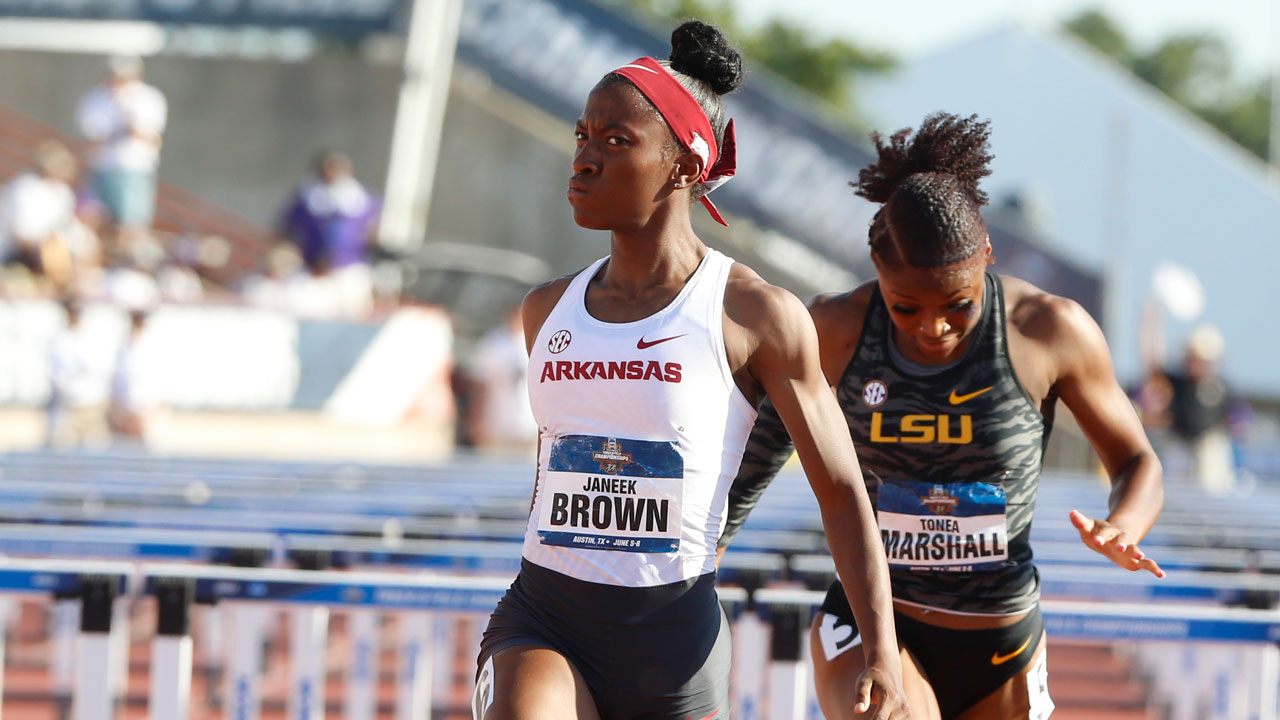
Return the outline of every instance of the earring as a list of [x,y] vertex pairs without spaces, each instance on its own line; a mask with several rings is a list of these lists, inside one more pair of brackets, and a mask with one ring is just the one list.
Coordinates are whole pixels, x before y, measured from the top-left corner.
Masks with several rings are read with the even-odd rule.
[[680,182],[678,181],[674,181],[672,185],[676,188],[681,188],[682,186]]

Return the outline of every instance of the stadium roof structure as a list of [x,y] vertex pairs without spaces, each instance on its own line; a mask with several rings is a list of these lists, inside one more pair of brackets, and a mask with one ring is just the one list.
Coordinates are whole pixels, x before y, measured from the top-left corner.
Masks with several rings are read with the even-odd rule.
[[[1018,188],[1031,188],[1048,203],[1053,230],[1046,239],[1052,250],[1102,272],[1109,291],[1105,325],[1121,379],[1131,379],[1140,371],[1139,338],[1141,307],[1149,296],[1153,269],[1169,260],[1194,271],[1208,296],[1203,315],[1194,321],[1215,323],[1227,338],[1223,369],[1236,388],[1259,396],[1280,397],[1280,375],[1274,371],[1275,334],[1256,325],[1260,312],[1268,312],[1280,298],[1275,290],[1280,264],[1274,245],[1280,238],[1280,182],[1272,169],[1202,121],[1076,39],[1060,32],[1013,24],[918,58],[889,79],[863,84],[863,106],[885,130],[917,126],[926,114],[939,110],[991,119],[994,175],[983,184],[994,198]],[[1176,341],[1186,325],[1173,320],[1168,332]]]
[[[826,262],[838,269],[834,277],[867,278],[872,272],[865,243],[866,229],[877,207],[854,195],[848,184],[874,158],[869,144],[839,123],[810,97],[762,68],[752,67],[746,85],[726,99],[738,133],[738,175],[714,194],[715,203],[734,217],[750,221],[761,231],[752,250],[761,258],[812,278]],[[581,112],[583,100],[604,73],[645,54],[664,58],[669,51],[668,28],[657,28],[616,7],[587,0],[469,0],[463,8],[456,58],[462,65],[482,71],[495,84],[569,126]],[[1095,275],[1044,251],[1020,225],[996,220],[992,229],[993,241],[1008,260],[1016,260],[1036,278],[1080,299],[1096,312],[1099,285]]]

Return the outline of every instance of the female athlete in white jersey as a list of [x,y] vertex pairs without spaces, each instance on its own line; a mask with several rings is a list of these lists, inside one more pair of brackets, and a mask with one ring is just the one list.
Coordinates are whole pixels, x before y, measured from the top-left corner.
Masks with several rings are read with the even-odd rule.
[[822,375],[813,324],[800,301],[703,244],[692,230],[690,208],[699,199],[720,219],[704,195],[734,172],[733,132],[719,97],[741,84],[741,60],[716,29],[693,21],[674,31],[670,63],[641,58],[609,74],[592,90],[575,131],[577,140],[568,195],[578,225],[611,232],[610,254],[583,271],[533,289],[522,304],[531,365],[530,396],[540,433],[538,476],[519,575],[489,620],[480,651],[474,714],[486,720],[522,718],[636,718],[701,720],[728,718],[728,629],[713,588],[715,545],[723,526],[728,491],[760,399],[768,393],[790,431],[821,504],[834,558],[848,584],[848,601],[864,630],[865,669],[854,683],[857,704],[873,718],[905,718],[885,561],[850,440]]
[[[1047,694],[1038,578],[1028,536],[1044,447],[1059,398],[1069,407],[1111,476],[1110,514],[1104,519],[1070,514],[1085,544],[1123,568],[1164,574],[1137,546],[1156,521],[1163,499],[1160,465],[1127,398],[1114,377],[1107,345],[1096,322],[1076,302],[1046,293],[1021,280],[986,273],[994,258],[979,208],[987,201],[978,181],[988,174],[988,123],[938,113],[927,118],[914,137],[905,130],[887,140],[873,134],[880,157],[854,183],[859,195],[883,204],[868,233],[878,278],[849,292],[815,299],[810,308],[818,330],[823,370],[841,405],[874,503],[890,569],[905,685],[914,718],[974,720],[1047,717],[1054,707]],[[815,678],[823,711],[829,720],[857,718],[852,682],[865,665],[857,646],[861,624],[847,609],[839,581],[832,587],[811,631]],[[768,406],[763,407],[731,494],[730,518],[721,545],[728,542],[763,489],[791,453],[786,431]]]

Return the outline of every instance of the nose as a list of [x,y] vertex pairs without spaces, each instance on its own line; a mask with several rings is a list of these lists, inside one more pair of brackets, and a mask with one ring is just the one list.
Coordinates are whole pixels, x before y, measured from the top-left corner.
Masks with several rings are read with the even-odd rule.
[[598,162],[597,155],[592,142],[588,140],[577,147],[572,160],[572,169],[575,175],[587,175],[598,171]]
[[924,335],[932,339],[937,339],[950,332],[951,327],[944,315],[938,315],[931,318],[922,318],[919,328]]

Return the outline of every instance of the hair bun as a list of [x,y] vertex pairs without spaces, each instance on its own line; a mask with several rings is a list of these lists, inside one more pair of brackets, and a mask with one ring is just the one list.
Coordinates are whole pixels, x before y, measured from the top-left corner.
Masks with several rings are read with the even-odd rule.
[[688,21],[676,28],[671,35],[672,50],[670,60],[671,69],[707,83],[716,94],[723,95],[731,92],[739,87],[744,79],[741,55],[731,46],[726,38],[717,28],[699,21]]
[[874,202],[885,203],[896,189],[915,174],[936,173],[952,177],[973,202],[980,206],[988,202],[988,195],[979,188],[980,181],[992,173],[988,166],[993,157],[989,151],[990,122],[978,120],[976,115],[962,117],[942,111],[928,115],[913,137],[911,129],[901,130],[886,138],[878,132],[871,135],[877,152],[877,162],[859,172],[859,180],[853,183],[857,194]]

